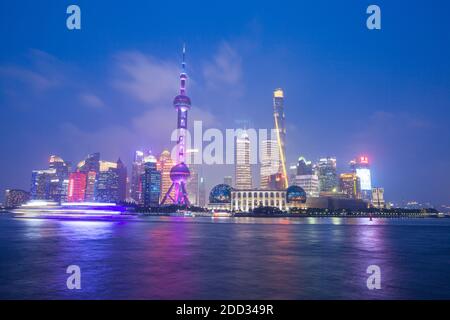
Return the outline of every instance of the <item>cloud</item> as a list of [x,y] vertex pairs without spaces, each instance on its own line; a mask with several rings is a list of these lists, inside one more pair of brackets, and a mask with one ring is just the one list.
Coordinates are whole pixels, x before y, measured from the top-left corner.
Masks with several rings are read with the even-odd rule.
[[208,85],[212,87],[219,88],[223,85],[234,86],[239,85],[242,79],[242,60],[236,51],[232,48],[230,44],[226,42],[222,42],[217,52],[214,56],[211,62],[206,63],[203,68],[203,75],[206,80]]
[[115,55],[115,61],[116,75],[117,79],[113,81],[113,85],[135,99],[142,102],[149,103],[158,103],[167,100],[167,97],[172,96],[176,93],[177,83],[177,79],[179,72],[179,68],[173,63],[159,60],[153,57],[149,56],[137,51],[125,52]]
[[105,107],[105,105],[102,99],[101,99],[96,95],[89,93],[81,93],[79,96],[79,97],[83,104],[94,109],[101,109]]

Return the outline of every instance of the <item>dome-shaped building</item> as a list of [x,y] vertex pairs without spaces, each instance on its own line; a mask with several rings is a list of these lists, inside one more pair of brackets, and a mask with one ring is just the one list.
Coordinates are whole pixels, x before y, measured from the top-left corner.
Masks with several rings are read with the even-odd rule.
[[305,191],[301,187],[294,185],[291,186],[286,189],[286,201],[289,206],[295,206],[301,204],[305,204],[306,202],[307,195]]
[[231,193],[233,189],[229,185],[225,184],[219,184],[212,188],[209,195],[209,201],[208,206],[210,209],[223,210],[230,210],[231,208]]
[[189,169],[185,163],[180,163],[174,166],[173,166],[170,172],[170,177],[173,183],[174,182],[187,181],[190,175],[190,173]]

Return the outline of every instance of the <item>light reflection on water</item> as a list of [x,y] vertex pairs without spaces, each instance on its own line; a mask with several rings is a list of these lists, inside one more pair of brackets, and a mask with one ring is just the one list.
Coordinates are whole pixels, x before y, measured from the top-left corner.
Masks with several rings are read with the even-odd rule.
[[[0,217],[0,298],[48,298],[177,299],[382,299],[403,298],[407,299],[450,298],[450,219],[408,219],[326,218],[315,217],[298,219],[278,218],[221,218],[147,217],[129,221],[69,221]],[[382,272],[382,291],[369,291],[366,287],[366,268],[372,264],[380,265]],[[82,271],[82,291],[66,290],[66,266],[78,264]]]

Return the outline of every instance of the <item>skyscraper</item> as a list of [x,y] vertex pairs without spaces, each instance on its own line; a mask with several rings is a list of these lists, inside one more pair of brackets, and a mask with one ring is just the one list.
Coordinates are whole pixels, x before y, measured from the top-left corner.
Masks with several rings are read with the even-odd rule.
[[155,157],[150,155],[145,158],[144,163],[144,172],[141,178],[142,188],[142,195],[143,205],[148,207],[151,206],[158,206],[161,192],[161,172],[157,170],[157,161]]
[[344,193],[350,198],[356,199],[360,199],[361,197],[360,182],[359,177],[355,174],[357,173],[342,173],[344,174],[340,174],[339,183],[340,181],[340,191]]
[[203,207],[207,206],[206,205],[206,186],[205,179],[203,175],[202,174],[199,178],[199,201],[198,206]]
[[284,180],[284,185],[286,189],[288,186],[288,178],[286,166],[286,154],[285,150],[286,138],[285,115],[284,110],[284,93],[282,89],[279,88],[274,91],[273,98],[273,107],[274,121],[278,147],[280,159],[279,171],[277,172],[281,173]]
[[312,163],[311,161],[307,161],[302,155],[301,157],[299,157],[297,165],[297,175],[312,175],[313,173],[313,168]]
[[81,202],[85,201],[86,185],[87,180],[86,175],[85,173],[79,172],[74,172],[69,175],[68,193],[67,198],[69,202]]
[[338,192],[338,179],[336,169],[336,158],[328,157],[327,158],[323,158],[319,160],[319,162],[317,166],[319,181],[320,188],[320,192]]
[[120,158],[119,158],[117,162],[118,185],[118,202],[122,202],[126,200],[127,192],[127,169],[123,162],[122,162]]
[[261,156],[260,164],[261,162],[260,171],[260,189],[269,189],[269,184],[270,176],[279,173],[280,161],[278,145],[276,140],[263,140],[261,143],[261,150],[260,154]]
[[363,200],[370,201],[372,194],[372,187],[370,167],[369,160],[367,156],[362,156],[350,162],[350,167],[355,174],[357,175],[360,180],[360,186],[362,198]]
[[[99,163],[99,172],[95,184],[95,201],[102,202],[107,202],[118,203],[125,200],[126,188],[126,168],[123,163],[119,158],[117,162],[101,161]],[[89,175],[93,173],[91,170],[88,174],[88,182],[89,180]]]
[[49,169],[55,171],[54,175],[50,181],[51,186],[50,189],[50,198],[55,201],[59,202],[66,201],[67,197],[67,184],[69,176],[69,167],[67,163],[62,159],[56,155],[52,155],[49,160]]
[[[170,176],[171,169],[176,163],[172,160],[170,152],[168,150],[164,150],[159,157],[157,165],[158,169],[161,173],[161,202],[163,198],[167,193],[172,183]],[[173,203],[172,199],[175,197],[175,191],[173,188],[169,196],[164,203],[169,204]]]
[[250,160],[250,140],[248,135],[246,131],[243,131],[240,136],[237,137],[236,142],[236,152],[235,175],[235,185],[236,189],[252,189],[252,176]]
[[52,186],[52,182],[56,177],[56,169],[47,169],[45,170],[33,170],[32,172],[30,192],[31,198],[33,200],[53,200],[52,197],[56,192],[54,183]]
[[135,152],[134,162],[133,160],[132,168],[130,186],[130,196],[132,200],[136,203],[141,203],[141,188],[142,184],[140,179],[144,171],[143,161],[146,154],[144,151],[139,150]]
[[78,171],[85,174],[87,180],[86,182],[85,201],[94,201],[95,195],[95,183],[97,179],[97,175],[99,174],[100,170],[100,153],[96,152],[98,153],[89,154],[86,159],[80,162],[77,167]]
[[197,165],[191,164],[190,166],[189,164],[190,173],[190,177],[188,178],[186,187],[189,195],[189,199],[191,204],[197,206],[198,206],[199,202],[199,168]]
[[[175,97],[173,104],[178,113],[177,130],[178,139],[177,140],[177,163],[171,170],[170,176],[172,181],[172,184],[162,200],[162,204],[166,203],[167,199],[171,199],[173,203],[180,205],[189,205],[188,195],[186,189],[186,182],[189,178],[190,172],[185,162],[186,156],[186,143],[187,119],[188,111],[191,107],[191,100],[186,94],[186,86],[187,76],[185,68],[185,47],[183,47],[182,71],[180,75],[180,94]],[[172,190],[174,190],[174,196],[171,195]]]

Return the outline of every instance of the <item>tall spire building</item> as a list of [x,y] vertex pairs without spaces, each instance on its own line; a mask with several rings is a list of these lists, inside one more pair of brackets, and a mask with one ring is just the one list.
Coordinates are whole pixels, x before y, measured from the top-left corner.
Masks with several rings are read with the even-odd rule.
[[286,154],[285,150],[286,136],[285,117],[284,110],[284,93],[282,89],[279,88],[274,91],[273,98],[273,102],[274,122],[276,134],[277,143],[279,151],[280,161],[279,169],[278,173],[282,176],[284,187],[287,188],[288,186],[288,179],[286,165]]
[[[177,119],[177,128],[176,165],[172,167],[170,174],[172,184],[163,199],[161,204],[165,204],[169,198],[174,204],[183,205],[189,205],[188,195],[186,189],[186,183],[190,175],[190,171],[185,163],[186,159],[186,144],[187,118],[188,112],[191,107],[191,100],[186,94],[186,86],[187,76],[185,68],[186,67],[185,60],[185,45],[183,47],[182,70],[180,74],[180,94],[176,96],[173,102],[174,107],[177,111],[178,116]],[[174,196],[170,195],[174,191]]]

